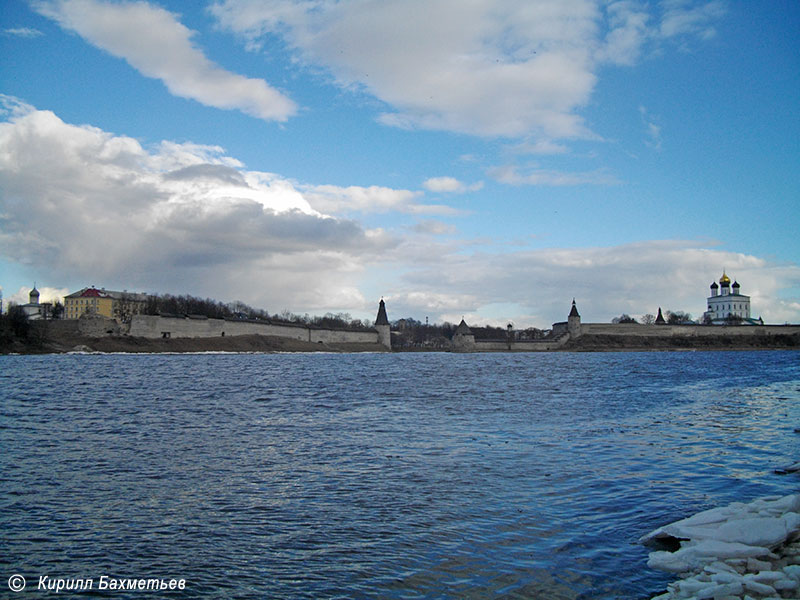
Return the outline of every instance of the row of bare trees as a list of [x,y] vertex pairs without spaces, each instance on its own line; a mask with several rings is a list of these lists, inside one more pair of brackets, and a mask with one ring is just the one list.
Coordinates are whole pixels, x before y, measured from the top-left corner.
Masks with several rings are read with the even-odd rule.
[[370,329],[373,324],[365,320],[355,319],[348,313],[327,313],[322,316],[299,315],[286,310],[276,314],[271,314],[265,310],[252,307],[243,302],[238,301],[226,304],[209,298],[205,299],[188,295],[177,296],[168,294],[156,294],[148,296],[143,312],[150,315],[167,314],[192,315],[204,316],[208,318],[254,320],[291,323],[324,328],[358,330]]
[[[692,318],[692,314],[680,311],[671,311],[667,310],[663,315],[667,324],[698,324]],[[650,325],[656,323],[656,317],[651,314],[645,314],[638,320],[624,313],[622,315],[613,318],[611,322],[616,324],[621,323],[638,323]],[[733,325],[741,324],[743,320],[740,316],[730,314],[726,319],[726,324]],[[707,314],[701,323],[705,325],[711,324],[711,319]]]

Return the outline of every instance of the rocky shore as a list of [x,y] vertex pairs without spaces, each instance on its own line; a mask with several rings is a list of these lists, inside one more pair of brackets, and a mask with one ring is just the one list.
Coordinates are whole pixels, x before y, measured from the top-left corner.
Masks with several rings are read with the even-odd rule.
[[711,509],[659,528],[639,540],[645,544],[665,547],[649,553],[648,567],[682,575],[681,579],[668,585],[667,592],[656,596],[651,600],[704,599],[725,600],[800,599],[800,493],[781,497],[765,497],[746,504],[737,502],[727,506]]

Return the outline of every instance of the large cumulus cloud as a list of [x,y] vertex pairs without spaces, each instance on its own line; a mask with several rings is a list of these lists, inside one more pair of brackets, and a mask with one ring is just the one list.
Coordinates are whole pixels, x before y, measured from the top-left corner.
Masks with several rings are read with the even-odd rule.
[[[54,277],[81,278],[88,283],[211,294],[227,300],[235,292],[243,300],[292,304],[294,291],[304,298],[304,307],[323,306],[330,297],[342,298],[341,289],[351,289],[350,303],[363,302],[353,283],[367,258],[392,246],[394,241],[381,230],[367,230],[355,221],[327,216],[313,209],[291,182],[274,174],[250,171],[215,147],[168,143],[147,150],[137,140],[91,127],[68,124],[49,111],[39,111],[5,97],[9,120],[0,124],[0,219],[0,252],[17,262],[47,268]],[[284,281],[294,281],[294,288],[283,285]],[[297,280],[306,279],[305,289]]]

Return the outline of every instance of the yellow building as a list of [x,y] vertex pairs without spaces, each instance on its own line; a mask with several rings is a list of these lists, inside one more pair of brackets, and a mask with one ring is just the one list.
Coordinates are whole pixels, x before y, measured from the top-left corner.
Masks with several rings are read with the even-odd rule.
[[64,319],[77,319],[86,314],[97,314],[123,322],[127,321],[133,314],[142,314],[148,297],[144,294],[111,291],[89,287],[64,297]]

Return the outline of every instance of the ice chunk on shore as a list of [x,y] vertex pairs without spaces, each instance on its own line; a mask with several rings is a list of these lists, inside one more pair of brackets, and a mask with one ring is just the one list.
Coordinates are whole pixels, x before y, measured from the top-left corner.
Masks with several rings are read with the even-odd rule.
[[702,541],[683,546],[677,552],[652,552],[647,564],[652,568],[669,572],[678,573],[700,570],[707,564],[720,560],[735,558],[754,558],[769,555],[770,551],[768,548],[733,542],[708,539]]
[[639,539],[641,543],[647,543],[657,539],[673,538],[681,540],[714,539],[760,545],[771,546],[783,542],[789,534],[798,531],[800,524],[800,494],[793,494],[786,497],[761,499],[750,504],[734,503],[728,506],[706,510],[690,517],[659,528]]
[[652,568],[685,575],[682,580],[670,585],[667,593],[657,597],[662,599],[739,597],[744,592],[755,597],[795,597],[800,579],[800,565],[787,565],[786,559],[778,565],[778,556],[772,551],[784,552],[784,556],[792,556],[795,563],[799,559],[793,542],[800,537],[800,493],[787,496],[762,498],[748,504],[734,503],[728,506],[711,509],[659,528],[639,539],[644,543],[661,540],[679,541],[679,548],[676,552],[656,551],[650,553],[647,565]]

